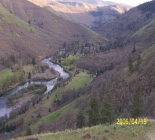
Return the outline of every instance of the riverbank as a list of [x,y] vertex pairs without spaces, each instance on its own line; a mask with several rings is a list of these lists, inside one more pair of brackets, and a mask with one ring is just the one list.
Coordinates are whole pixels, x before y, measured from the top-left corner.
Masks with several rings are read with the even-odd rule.
[[34,85],[36,84],[32,85],[34,84],[30,85],[26,88],[24,88],[16,93],[8,96],[6,103],[7,103],[7,106],[12,107],[14,109],[20,108],[23,104],[24,105],[29,102],[31,103],[35,101],[35,98],[39,97],[37,96],[43,94],[47,89],[46,85]]
[[[60,73],[54,70],[55,69],[48,68],[50,69],[47,69],[43,72],[33,74],[31,78],[31,80],[30,80],[27,78],[24,80],[20,82],[16,83],[15,83],[7,88],[8,89],[3,92],[5,93],[1,93],[0,96],[1,97],[3,96],[10,91],[15,88],[19,86],[21,86],[25,84],[25,83],[31,81],[36,81],[34,82],[39,81],[45,82],[43,81],[49,81],[56,78],[56,77],[60,77]],[[31,72],[32,74],[32,68],[28,71],[26,72]],[[7,69],[7,71],[12,71],[8,69]],[[5,72],[4,70],[3,73]],[[34,79],[36,80],[33,80]]]
[[[16,86],[16,87],[9,91],[2,95],[4,96],[0,98],[0,116],[4,116],[6,113],[9,117],[9,114],[12,109],[11,107],[6,106],[6,101],[8,96],[12,94],[16,93],[21,90],[21,89],[26,88],[31,84],[42,84],[46,85],[47,89],[45,93],[49,93],[53,88],[57,81],[58,80],[54,79],[50,81],[45,82],[47,81],[28,82],[24,83],[20,86],[14,85],[10,87],[12,87]],[[69,76],[69,74],[65,72],[64,72],[63,68],[58,65],[56,65],[50,62],[50,58],[49,58],[47,59],[42,60],[43,63],[47,63],[49,66],[50,70],[53,69],[57,70],[56,71],[52,70],[54,73],[54,74],[50,71],[48,70],[43,73],[42,74],[47,77],[46,78],[50,76],[52,77],[50,78],[60,77],[60,76],[64,78],[65,79],[67,79]],[[41,74],[42,73],[38,73],[37,76],[40,76]],[[19,105],[18,103],[15,107],[15,108],[19,106]],[[29,81],[28,79],[27,81]]]
[[63,65],[60,63],[55,62],[51,61],[53,64],[58,65],[59,65],[63,68],[64,72],[71,74],[65,67],[65,65]]
[[[23,135],[25,134],[25,128],[30,127],[32,131],[32,133],[38,133],[39,129],[42,124],[47,128],[50,126],[49,121],[51,122],[54,120],[58,122],[60,117],[64,122],[64,115],[70,110],[75,109],[74,103],[68,108],[65,107],[66,103],[70,98],[72,101],[74,95],[77,96],[77,92],[79,88],[82,88],[90,84],[93,79],[94,78],[90,76],[86,70],[84,70],[74,67],[74,70],[70,71],[72,73],[72,77],[68,80],[68,78],[69,74],[64,72],[63,68],[58,65],[47,62],[51,60],[47,60],[49,59],[45,60],[49,65],[49,66],[54,68],[58,70],[59,71],[62,78],[64,78],[62,81],[64,82],[53,91],[49,90],[48,94],[44,95],[44,96],[40,102],[35,104],[33,107],[32,105],[22,114],[18,115],[10,120],[9,119],[8,125],[12,122],[19,122],[22,118],[24,122],[24,127],[19,130],[20,134]],[[54,80],[49,83],[45,83],[50,86],[48,87],[54,86],[57,80]],[[19,134],[15,133],[16,137],[17,136]],[[67,69],[70,67],[68,65]]]
[[37,73],[31,76],[33,77],[31,78],[33,82],[34,81],[49,81],[56,78],[56,77],[60,77],[60,73],[51,68],[50,68],[46,70],[42,73]]

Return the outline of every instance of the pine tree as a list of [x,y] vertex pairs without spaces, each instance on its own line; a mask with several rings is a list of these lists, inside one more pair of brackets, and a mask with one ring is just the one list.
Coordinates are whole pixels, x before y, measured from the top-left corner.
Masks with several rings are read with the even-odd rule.
[[104,103],[103,104],[103,108],[101,110],[101,123],[105,124],[106,123],[110,123],[111,125],[114,119],[114,108],[112,94],[110,91],[108,91],[105,96]]
[[66,48],[66,42],[64,42],[63,47],[64,48]]
[[14,122],[13,126],[13,130],[17,129],[16,128],[16,123]]
[[132,51],[132,53],[136,52],[136,48],[135,45]]
[[134,94],[133,104],[133,108],[131,112],[131,115],[133,118],[144,117],[144,105],[142,95],[142,90],[140,86],[139,86],[136,91],[135,96]]
[[30,81],[31,77],[31,72],[29,72],[28,74],[28,78]]
[[39,135],[42,131],[42,126],[41,124],[38,128],[38,133]]
[[32,135],[31,128],[29,128],[31,127],[27,128],[26,133],[26,135]]
[[35,102],[32,102],[33,107],[35,107]]
[[99,115],[98,104],[96,99],[92,99],[90,105],[91,109],[90,107],[89,114],[89,126],[92,126],[100,124],[99,123]]
[[31,20],[28,20],[28,23],[31,24]]
[[77,51],[75,49],[74,51],[74,55],[76,55]]
[[10,129],[8,124],[7,123],[5,130],[6,132],[10,132]]
[[142,60],[141,59],[141,55],[138,55],[137,64],[139,67],[140,65]]
[[82,111],[79,111],[79,113],[77,115],[76,127],[78,128],[82,128],[85,124],[85,119],[84,115]]
[[36,63],[36,59],[34,58],[36,57],[32,58],[32,64],[35,65]]
[[59,58],[58,63],[61,63],[61,59],[60,60]]
[[13,129],[13,126],[11,122],[10,127],[10,131],[14,130]]
[[129,72],[132,73],[133,71],[134,66],[133,68],[133,62],[131,57],[129,57],[128,62]]

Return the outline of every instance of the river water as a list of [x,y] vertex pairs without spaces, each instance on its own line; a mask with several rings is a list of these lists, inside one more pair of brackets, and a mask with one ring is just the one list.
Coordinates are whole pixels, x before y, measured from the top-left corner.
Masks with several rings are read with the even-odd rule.
[[[46,84],[47,88],[47,91],[46,89],[45,94],[52,90],[57,81],[57,78],[50,81],[46,82],[26,82],[24,85],[20,86],[17,87],[11,90],[5,94],[1,97],[0,98],[0,117],[5,115],[6,113],[8,117],[9,115],[9,114],[12,110],[13,108],[6,105],[6,101],[8,96],[12,94],[16,93],[20,90],[27,87],[32,84]],[[56,64],[54,64],[50,62],[51,58],[46,58],[48,59],[44,59],[41,61],[48,64],[50,68],[53,68],[61,74],[59,75],[65,79],[69,77],[69,74],[63,70],[63,69],[60,65]]]

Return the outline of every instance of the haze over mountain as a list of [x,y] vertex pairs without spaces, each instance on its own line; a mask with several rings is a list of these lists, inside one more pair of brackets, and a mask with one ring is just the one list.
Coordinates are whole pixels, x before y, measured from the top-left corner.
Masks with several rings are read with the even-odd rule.
[[108,21],[113,19],[125,12],[129,10],[132,7],[124,4],[119,4],[111,2],[105,2],[98,0],[97,2],[96,0],[92,1],[80,1],[68,0],[58,1],[48,0],[44,1],[38,0],[29,0],[32,2],[40,6],[46,7],[48,10],[58,15],[60,15],[70,20],[84,25],[89,27],[92,26],[97,26],[101,24],[102,23],[108,22]]

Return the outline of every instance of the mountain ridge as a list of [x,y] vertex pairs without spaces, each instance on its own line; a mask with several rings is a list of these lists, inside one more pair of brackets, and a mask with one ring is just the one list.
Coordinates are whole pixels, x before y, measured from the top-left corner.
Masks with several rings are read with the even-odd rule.
[[79,2],[73,1],[61,1],[61,2],[46,0],[48,1],[43,2],[40,0],[29,0],[32,2],[40,6],[45,7],[51,12],[56,11],[59,15],[64,17],[65,18],[75,22],[78,23],[82,24],[88,27],[93,26],[97,26],[101,24],[102,23],[108,22],[108,21],[113,19],[125,12],[129,10],[132,7],[119,4],[113,5],[103,4],[102,6],[97,4],[87,3],[85,2],[87,1],[77,1]]
[[[105,37],[112,40],[112,41],[117,40],[126,40],[130,38],[133,34],[142,28],[146,25],[150,23],[154,18],[155,20],[155,12],[150,13],[149,11],[147,12],[141,12],[143,11],[139,8],[144,5],[145,7],[146,3],[142,4],[129,10],[129,11],[125,13],[121,16],[109,22],[110,23],[103,24],[100,26],[92,29],[100,34]],[[153,5],[154,4],[153,0],[152,2],[147,2]],[[113,34],[110,33],[113,32]],[[133,15],[135,16],[132,16]]]

